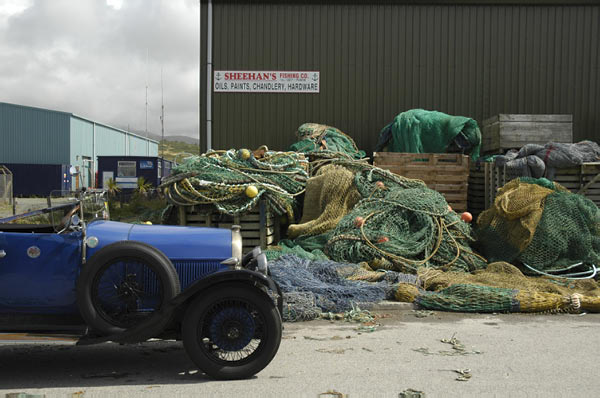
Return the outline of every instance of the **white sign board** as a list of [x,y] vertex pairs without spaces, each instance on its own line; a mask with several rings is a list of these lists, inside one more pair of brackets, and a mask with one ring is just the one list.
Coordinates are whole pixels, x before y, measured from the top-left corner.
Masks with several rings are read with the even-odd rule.
[[214,92],[233,92],[256,93],[319,93],[320,81],[320,72],[314,71],[215,71],[213,83]]

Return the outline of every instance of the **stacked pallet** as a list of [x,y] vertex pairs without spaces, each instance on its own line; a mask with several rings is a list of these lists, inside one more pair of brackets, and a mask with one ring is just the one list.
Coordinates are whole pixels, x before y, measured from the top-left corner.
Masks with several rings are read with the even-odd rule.
[[468,201],[467,206],[468,210],[473,216],[474,220],[476,220],[479,214],[488,208],[486,197],[486,187],[490,185],[485,183],[490,167],[490,163],[472,163],[470,167],[468,185]]
[[234,225],[240,225],[243,242],[243,251],[245,252],[257,246],[266,249],[268,246],[277,244],[280,238],[280,218],[270,210],[264,201],[260,201],[258,205],[246,213],[232,216],[227,214],[220,213],[213,205],[179,206],[179,221],[180,225],[200,227],[230,228]]
[[436,154],[432,153],[422,154],[407,153],[375,152],[374,157],[374,165],[407,178],[422,180],[430,188],[443,194],[446,200],[455,211],[460,212],[467,210],[467,203],[469,172],[469,156],[458,154]]
[[[470,179],[470,187],[469,207],[471,212],[482,211],[488,208],[493,204],[497,191],[506,183],[516,177],[507,174],[503,167],[496,167],[491,163],[482,163],[479,169],[471,170],[471,175],[475,176],[473,180]],[[553,177],[547,177],[551,180],[560,184],[574,193],[583,195],[594,202],[595,204],[600,206],[600,162],[589,162],[576,167],[571,168],[557,169]],[[483,195],[481,188],[472,188],[471,184],[480,184],[484,183]]]
[[482,148],[481,152],[484,154],[502,154],[511,149],[519,149],[527,144],[537,144],[544,145],[549,142],[573,143],[573,136],[572,115],[536,115],[514,114],[499,114],[483,121],[482,126]]
[[553,181],[557,182],[572,192],[581,194],[593,201],[596,205],[600,205],[600,162],[589,162],[577,167],[565,169],[558,169],[554,178]]
[[[515,114],[499,114],[483,121],[482,126],[482,148],[481,153],[487,155],[503,154],[510,149],[519,149],[528,144],[535,144],[544,145],[549,142],[556,142],[571,143],[573,135],[572,115],[537,115]],[[498,189],[515,176],[508,176],[503,168],[496,167],[491,163],[472,164],[470,172],[469,187],[469,208],[474,217],[493,204]],[[582,173],[573,171],[565,175],[561,169],[557,174],[557,178],[572,178]]]

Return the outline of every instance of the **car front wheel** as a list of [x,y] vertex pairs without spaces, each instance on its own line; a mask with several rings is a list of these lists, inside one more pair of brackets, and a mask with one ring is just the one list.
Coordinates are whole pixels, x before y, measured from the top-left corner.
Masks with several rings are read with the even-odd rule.
[[274,357],[280,345],[282,329],[281,318],[275,305],[262,291],[250,285],[238,284],[227,284],[212,288],[203,293],[190,304],[183,319],[182,334],[184,346],[192,361],[206,374],[217,379],[241,379],[250,377],[265,368]]
[[107,246],[99,250],[83,267],[77,283],[77,301],[81,315],[91,329],[102,335],[120,333],[135,326],[151,317],[166,303],[180,293],[180,285],[177,273],[171,262],[164,254],[153,247],[141,242],[129,241],[121,241]]

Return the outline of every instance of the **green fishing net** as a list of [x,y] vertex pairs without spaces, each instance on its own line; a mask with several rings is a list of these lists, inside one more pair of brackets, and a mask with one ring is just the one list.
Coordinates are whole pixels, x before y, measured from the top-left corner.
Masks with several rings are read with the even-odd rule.
[[520,262],[543,272],[554,272],[568,268],[576,263],[597,264],[600,259],[600,211],[593,202],[581,195],[573,194],[560,185],[544,179],[520,178],[511,181],[499,190],[493,206],[479,216],[477,233],[478,243],[483,254],[491,261]]
[[[304,227],[294,227],[305,233],[289,243],[310,251],[320,249],[334,261],[354,263],[367,262],[389,269],[414,272],[419,266],[469,271],[485,266],[485,260],[473,253],[469,246],[472,240],[470,226],[462,221],[456,213],[449,210],[447,202],[441,194],[428,188],[422,181],[408,179],[358,161],[340,160],[323,168],[319,177],[320,181],[319,190],[323,185],[336,184],[327,180],[328,176],[339,179],[345,173],[339,173],[342,167],[353,180],[354,189],[345,191],[345,196],[352,197],[357,191],[362,199],[354,206],[349,209],[343,196],[329,199],[334,206],[305,203],[303,207],[314,206],[328,209],[318,219],[327,218],[316,223],[307,220]],[[308,248],[306,243],[309,238],[317,244]],[[309,183],[307,189],[317,186]],[[331,229],[323,231],[325,224]],[[335,223],[324,222],[335,219]],[[307,192],[306,198],[313,196]]]
[[307,154],[319,154],[331,157],[338,157],[342,155],[349,158],[360,159],[365,157],[365,152],[358,149],[354,141],[347,135],[338,129],[334,127],[313,123],[305,123],[299,127],[296,134],[298,141],[290,146],[290,150]]
[[206,204],[213,205],[220,212],[232,215],[242,213],[253,208],[261,198],[265,199],[269,207],[280,215],[286,214],[291,222],[294,218],[294,212],[299,208],[296,198],[303,192],[308,175],[308,163],[302,154],[291,152],[276,152],[261,146],[257,151],[252,152],[247,149],[209,152],[200,156],[191,157],[173,169],[173,173],[160,187],[171,204],[183,206]]

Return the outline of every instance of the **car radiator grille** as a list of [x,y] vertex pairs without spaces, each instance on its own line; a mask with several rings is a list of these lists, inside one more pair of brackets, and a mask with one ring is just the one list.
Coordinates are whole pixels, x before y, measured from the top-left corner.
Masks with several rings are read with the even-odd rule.
[[216,271],[223,266],[217,261],[173,261],[173,264],[179,276],[182,291],[197,280],[202,278],[207,275]]

